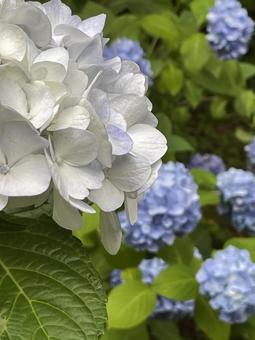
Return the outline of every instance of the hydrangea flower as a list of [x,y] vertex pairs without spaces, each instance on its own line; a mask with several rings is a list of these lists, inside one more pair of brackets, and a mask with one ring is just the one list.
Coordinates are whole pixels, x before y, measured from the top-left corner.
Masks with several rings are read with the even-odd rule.
[[[151,317],[159,317],[169,319],[180,319],[192,315],[194,310],[194,300],[184,301],[177,301],[166,298],[162,296],[158,296],[156,306],[154,311]],[[147,284],[152,284],[154,280],[159,274],[163,270],[168,266],[162,259],[156,257],[151,259],[145,259],[140,263],[139,268],[142,274],[142,281]],[[114,287],[122,283],[121,272],[120,270],[113,270],[110,276],[110,283],[112,287]]]
[[121,61],[119,57],[105,60],[103,51],[107,40],[103,36],[105,17],[104,13],[83,21],[77,16],[72,15],[70,8],[58,0],[54,0],[44,3],[19,1],[3,1],[0,5],[0,57],[1,61],[0,78],[0,127],[1,131],[0,164],[0,209],[15,209],[14,200],[20,208],[29,208],[39,200],[52,202],[53,218],[61,226],[72,229],[79,228],[82,224],[81,211],[91,213],[95,212],[91,206],[93,202],[97,203],[108,218],[117,221],[113,216],[116,209],[120,208],[124,202],[128,213],[134,220],[136,213],[136,201],[151,184],[157,176],[157,170],[161,163],[160,159],[166,150],[166,139],[156,128],[157,120],[151,111],[153,107],[145,95],[148,86],[146,78],[135,63],[130,61]]
[[189,166],[190,169],[195,168],[199,168],[208,171],[212,172],[216,175],[220,173],[225,171],[225,165],[223,161],[219,156],[212,154],[203,154],[196,153],[191,159]]
[[188,170],[180,163],[169,162],[161,167],[158,178],[149,190],[145,193],[144,198],[139,204],[138,213],[138,219],[136,223],[130,224],[124,212],[121,212],[119,215],[122,227],[124,231],[124,239],[127,244],[138,250],[147,250],[151,252],[157,252],[162,246],[172,244],[176,236],[182,236],[193,231],[199,222],[201,217],[199,198],[197,191],[197,186]]
[[222,59],[237,59],[246,54],[248,49],[248,45],[252,37],[254,30],[254,22],[248,15],[247,10],[242,7],[239,1],[235,0],[216,0],[215,6],[211,8],[207,16],[208,22],[207,31],[208,33],[207,38],[212,48],[218,55]]
[[229,323],[241,323],[246,321],[250,315],[255,314],[255,264],[252,262],[248,251],[239,249],[233,246],[230,246],[225,249],[217,252],[212,259],[207,259],[203,264],[196,277],[200,285],[200,293],[208,297],[209,298],[209,302],[213,309],[218,310],[220,319]]
[[145,53],[140,44],[136,41],[126,38],[120,38],[122,39],[118,39],[114,42],[108,47],[105,48],[104,53],[105,58],[108,59],[119,56],[122,60],[131,60],[138,64],[140,68],[142,73],[146,75],[148,78],[150,83],[152,82],[151,77],[152,79],[153,73],[151,67],[150,61],[144,58]]
[[217,179],[217,185],[221,193],[222,201],[219,207],[219,212],[226,215],[230,217],[233,225],[238,231],[253,234],[255,233],[255,212],[254,208],[255,204],[255,176],[251,172],[233,168],[219,175]]
[[247,156],[248,164],[248,168],[253,172],[255,172],[255,137],[251,142],[251,143],[245,146],[245,151]]

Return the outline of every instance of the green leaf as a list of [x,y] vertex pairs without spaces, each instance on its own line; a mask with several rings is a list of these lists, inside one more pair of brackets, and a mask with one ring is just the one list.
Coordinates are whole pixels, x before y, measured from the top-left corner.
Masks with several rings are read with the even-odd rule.
[[252,237],[247,238],[243,237],[235,237],[237,238],[232,238],[227,241],[224,246],[225,247],[232,245],[236,247],[241,249],[245,249],[249,251],[251,256],[252,260],[255,261],[255,238],[250,238]]
[[187,70],[193,73],[199,72],[205,65],[208,61],[210,57],[210,52],[209,48],[208,43],[205,37],[202,33],[196,33],[194,34],[184,41],[181,47],[181,53],[183,61],[184,64]]
[[249,63],[243,62],[241,63],[239,63],[241,68],[241,69],[244,79],[246,79],[246,80],[251,78],[255,76],[255,65]]
[[244,91],[240,92],[236,98],[235,103],[235,108],[238,113],[243,116],[250,117],[255,111],[255,107],[254,109],[255,103],[255,95],[253,91],[249,90],[242,90]]
[[193,272],[189,266],[181,265],[173,265],[161,272],[156,278],[152,286],[155,292],[160,295],[165,296],[168,298],[178,300],[188,300],[192,299],[196,297],[198,288],[198,284],[194,276]]
[[228,340],[230,335],[230,325],[221,321],[218,317],[217,313],[212,309],[206,300],[200,297],[196,302],[195,313],[195,320],[197,324],[198,328],[200,328],[210,339],[215,340]]
[[158,340],[182,340],[181,336],[180,336],[178,328],[175,324],[174,322],[167,320],[152,320],[150,323],[150,327],[152,335]]
[[[196,74],[196,77],[194,77],[194,81],[199,85],[210,91],[215,94],[220,94],[232,96],[236,96],[240,91],[245,84],[244,78],[243,78],[240,66],[237,61],[226,61],[223,63],[221,63],[220,72],[217,71],[214,75],[212,70],[204,70],[201,72]],[[207,68],[213,69],[211,62],[207,64]]]
[[182,70],[175,65],[174,63],[168,63],[167,65],[162,72],[160,79],[160,87],[163,92],[168,92],[172,95],[174,96],[178,94],[181,90],[183,86],[184,78],[184,76]]
[[203,92],[201,88],[191,81],[189,80],[187,80],[185,84],[185,95],[190,104],[191,104],[192,108],[196,108],[201,102],[203,98]]
[[121,272],[121,276],[124,282],[133,281],[140,281],[141,279],[141,273],[139,269],[137,268],[127,268]]
[[228,102],[225,98],[215,97],[212,102],[210,106],[210,108],[211,116],[215,119],[220,119],[225,118],[227,112],[226,111],[226,107]]
[[140,282],[136,281],[130,281],[122,285],[115,287],[111,292],[109,296],[107,307],[108,315],[108,319],[109,328],[114,328],[123,329],[135,327],[141,323],[149,317],[153,310],[155,306],[156,302],[156,295],[150,287]]
[[136,328],[123,330],[111,329],[107,330],[107,331],[103,337],[99,340],[149,340],[149,336],[145,325],[141,325],[137,327]]
[[139,20],[136,16],[128,14],[129,15],[124,15],[114,18],[114,20],[109,21],[105,34],[106,36],[110,36],[113,40],[118,38],[121,37],[127,37],[135,40],[139,38],[140,24]]
[[141,24],[144,30],[150,35],[154,37],[162,39],[167,41],[172,49],[178,46],[180,34],[173,15],[172,14],[168,15],[164,14],[152,14],[146,16],[142,19]]
[[200,188],[207,189],[215,189],[216,185],[216,177],[213,173],[202,169],[195,168],[191,170],[191,173],[194,178],[195,182],[197,183]]
[[168,141],[168,137],[170,137],[172,133],[172,125],[171,121],[169,117],[163,113],[161,113],[157,115],[158,121],[158,127],[157,127],[166,137]]
[[189,237],[177,237],[175,240],[174,244],[171,246],[167,246],[161,249],[159,253],[159,257],[161,257],[171,265],[175,263],[176,264],[190,264],[193,258],[194,248],[193,244],[191,242]]
[[0,228],[0,311],[1,319],[7,321],[2,326],[1,340],[17,339],[58,340],[66,340],[97,339],[103,332],[106,319],[105,306],[106,298],[99,278],[87,256],[85,249],[77,239],[73,238],[70,232],[59,227],[48,218],[43,218],[29,226],[18,226],[1,221]]
[[197,22],[199,26],[205,22],[206,18],[207,15],[210,8],[213,7],[215,1],[213,0],[193,0],[190,5],[192,11],[197,20]]
[[214,190],[216,191],[203,190],[199,190],[200,202],[201,206],[204,207],[204,206],[217,205],[220,203],[220,196],[218,192],[218,191]]
[[240,127],[238,127],[235,132],[235,137],[240,141],[246,144],[246,143],[250,143],[254,136],[252,132],[249,132]]
[[183,138],[179,136],[175,135],[171,135],[170,137],[169,135],[168,142],[169,152],[178,152],[193,151],[193,148],[190,143]]

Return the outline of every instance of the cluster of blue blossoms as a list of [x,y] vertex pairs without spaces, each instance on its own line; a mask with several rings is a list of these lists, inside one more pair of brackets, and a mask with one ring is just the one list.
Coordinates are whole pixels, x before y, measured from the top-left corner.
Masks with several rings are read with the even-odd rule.
[[124,231],[124,239],[125,243],[133,247],[137,250],[146,250],[153,253],[158,251],[163,246],[172,244],[177,236],[182,236],[193,231],[201,219],[201,213],[198,193],[197,192],[197,186],[188,170],[180,163],[169,162],[161,167],[158,178],[150,189],[146,192],[143,200],[139,203],[138,212],[138,221],[133,225],[130,224],[124,212],[119,214],[121,224]]
[[248,163],[248,169],[253,172],[255,172],[255,137],[251,142],[251,143],[245,146],[245,149],[247,157]]
[[[171,300],[162,296],[158,296],[156,306],[154,311],[152,317],[156,318],[173,319],[180,319],[185,317],[192,316],[194,309],[194,300],[186,301],[179,301]],[[140,263],[139,268],[141,272],[142,276],[142,281],[147,284],[151,284],[161,271],[165,269],[167,265],[162,259],[158,258],[151,259],[145,259]],[[112,287],[122,283],[121,272],[120,270],[114,270],[111,274],[110,279],[110,283]]]
[[219,175],[217,179],[217,185],[221,193],[222,200],[218,210],[222,214],[226,215],[230,217],[233,225],[239,232],[245,232],[249,234],[255,234],[255,176],[251,172],[238,169],[232,168],[227,171]]
[[252,37],[254,30],[254,21],[249,17],[246,9],[242,8],[241,4],[236,0],[216,0],[216,4],[209,12],[207,17],[208,21],[207,31],[208,33],[207,38],[212,48],[220,58],[225,60],[232,59],[237,59],[247,53],[249,43]]
[[251,262],[249,251],[230,246],[225,249],[217,252],[216,253],[213,259],[209,259],[204,262],[196,277],[200,285],[200,293],[208,297],[212,308],[219,311],[219,316],[221,320],[230,323],[238,323],[245,322],[249,316],[255,313],[255,263]]
[[225,171],[225,165],[223,161],[219,156],[212,154],[204,154],[196,153],[191,159],[189,164],[189,168],[191,169],[193,168],[197,168],[212,172],[216,175]]
[[137,42],[127,38],[120,38],[122,39],[118,39],[109,46],[104,49],[104,56],[106,59],[110,59],[117,56],[121,58],[123,60],[129,60],[133,61],[138,64],[141,70],[141,72],[147,76],[149,80],[149,84],[152,84],[152,80],[153,74],[150,61],[144,58],[145,53],[138,41]]

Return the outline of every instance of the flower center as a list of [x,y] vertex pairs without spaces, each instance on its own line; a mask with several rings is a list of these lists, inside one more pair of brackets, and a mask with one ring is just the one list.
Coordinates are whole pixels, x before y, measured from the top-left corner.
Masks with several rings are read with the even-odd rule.
[[2,164],[0,164],[0,174],[5,175],[9,172],[10,169],[8,165]]

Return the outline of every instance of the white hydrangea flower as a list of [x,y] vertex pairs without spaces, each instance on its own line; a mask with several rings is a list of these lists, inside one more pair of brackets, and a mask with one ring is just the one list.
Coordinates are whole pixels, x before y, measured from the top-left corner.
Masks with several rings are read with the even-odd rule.
[[[92,203],[96,203],[102,210],[101,230],[103,243],[110,253],[117,253],[122,234],[114,211],[125,203],[127,213],[131,221],[135,221],[137,201],[156,178],[161,163],[160,159],[166,151],[166,139],[156,128],[157,120],[151,111],[152,106],[146,95],[148,81],[137,65],[130,61],[121,62],[120,58],[104,61],[103,52],[107,40],[103,36],[105,18],[103,14],[82,21],[78,16],[72,15],[70,8],[58,0],[52,0],[44,4],[19,0],[2,0],[0,6],[0,177],[0,210],[13,211],[26,207],[36,206],[49,202],[52,206],[52,215],[55,221],[63,227],[71,229],[79,228],[82,224],[81,212],[93,213]],[[108,234],[106,226],[112,224]]]

